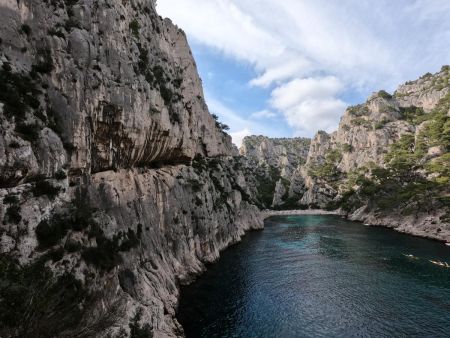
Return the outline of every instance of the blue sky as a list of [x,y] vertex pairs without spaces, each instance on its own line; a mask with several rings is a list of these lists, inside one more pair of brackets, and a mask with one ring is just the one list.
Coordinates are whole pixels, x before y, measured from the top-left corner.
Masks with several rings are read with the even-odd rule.
[[263,134],[269,136],[312,136],[319,128],[330,132],[336,129],[340,117],[347,106],[362,102],[373,92],[382,89],[393,91],[401,83],[416,78],[425,73],[438,71],[442,65],[450,62],[450,0],[379,0],[375,1],[357,0],[157,0],[157,10],[163,16],[168,17],[186,32],[203,82],[206,98],[210,111],[218,115],[221,121],[229,125],[233,140],[238,146],[243,136],[251,134]]

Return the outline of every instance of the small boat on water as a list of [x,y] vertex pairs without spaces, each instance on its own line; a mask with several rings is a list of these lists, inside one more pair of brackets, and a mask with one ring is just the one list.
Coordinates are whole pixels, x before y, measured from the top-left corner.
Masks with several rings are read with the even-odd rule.
[[446,262],[436,261],[430,260],[430,262],[436,265],[447,268],[450,268],[450,265]]
[[450,241],[449,243],[445,243],[446,246],[450,246]]
[[411,254],[404,254],[402,255],[408,258],[415,259],[419,259],[419,258]]

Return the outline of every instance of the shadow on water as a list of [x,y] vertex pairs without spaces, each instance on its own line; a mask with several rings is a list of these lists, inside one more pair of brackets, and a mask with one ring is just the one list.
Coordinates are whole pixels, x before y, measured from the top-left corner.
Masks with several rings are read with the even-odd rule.
[[[182,289],[178,317],[188,337],[284,337],[423,336],[438,337],[450,335],[450,270],[431,264],[428,260],[438,260],[450,262],[450,249],[439,243],[398,233],[388,229],[368,227],[333,216],[277,216],[269,218],[263,231],[250,233],[237,245],[225,251],[218,263],[208,267],[208,271],[193,284]],[[419,259],[404,256],[412,254]]]

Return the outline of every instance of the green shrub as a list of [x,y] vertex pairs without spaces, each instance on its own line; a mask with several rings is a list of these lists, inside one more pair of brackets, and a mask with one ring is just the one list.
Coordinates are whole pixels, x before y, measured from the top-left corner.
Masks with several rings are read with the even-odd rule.
[[161,96],[163,99],[166,106],[170,105],[172,103],[174,96],[174,94],[172,90],[168,88],[164,85],[163,85],[161,86],[160,87],[160,92]]
[[116,266],[122,263],[122,258],[117,251],[117,249],[111,241],[106,241],[101,243],[96,247],[91,247],[83,249],[82,256],[86,263],[94,266],[105,271],[110,271]]
[[348,111],[350,115],[357,116],[355,117],[367,115],[369,112],[369,111],[366,105],[359,104],[359,105],[352,106],[348,107]]
[[224,132],[230,129],[229,126],[223,123],[219,122],[219,117],[215,114],[211,114],[211,115],[215,121],[216,127],[217,128]]
[[281,177],[279,169],[270,165],[268,169],[268,173],[257,173],[256,177],[257,183],[257,188],[258,198],[263,208],[270,208],[272,204],[276,185],[277,182]]
[[385,91],[386,90],[382,90],[378,92],[378,96],[385,99],[392,99],[392,95]]
[[139,38],[139,32],[140,26],[137,20],[135,18],[131,23],[130,21],[129,27],[134,37]]
[[290,196],[292,197],[288,197],[283,200],[282,204],[278,205],[273,208],[276,210],[288,210],[303,209],[307,209],[307,206],[300,205],[299,202],[299,198],[296,196]]
[[21,147],[19,143],[15,141],[11,141],[13,142],[10,142],[8,146],[11,148],[15,148],[16,149]]
[[343,144],[342,146],[342,150],[347,153],[349,153],[353,151],[353,147],[352,145],[347,143],[348,144]]
[[355,126],[361,126],[368,127],[370,126],[370,122],[366,119],[362,117],[356,117],[351,120],[351,124]]
[[67,176],[65,172],[61,169],[59,170],[54,174],[54,178],[58,180],[63,180],[67,178]]
[[92,224],[89,233],[90,238],[95,237],[97,245],[96,247],[83,248],[82,252],[82,256],[86,263],[93,265],[102,270],[106,271],[110,271],[116,266],[122,263],[122,257],[119,253],[131,250],[138,245],[142,236],[142,224],[138,225],[137,234],[130,228],[126,234],[120,233],[116,235],[111,239],[106,238],[101,228],[97,224]]
[[70,32],[73,28],[77,28],[79,29],[81,28],[79,23],[72,17],[69,14],[69,18],[64,22],[64,27],[67,32]]
[[373,127],[374,130],[378,130],[384,128],[385,125],[391,121],[385,118],[382,119],[382,120],[375,123]]
[[191,186],[193,191],[196,192],[196,193],[201,191],[202,190],[202,186],[198,180],[194,179],[189,179],[188,182]]
[[16,261],[6,255],[0,255],[0,327],[14,333],[14,337],[61,337],[67,332],[78,327],[84,313],[92,298],[79,281],[72,275],[67,273],[57,277],[45,266],[46,259],[57,259],[61,251],[55,253],[28,265],[22,266]]
[[44,195],[48,197],[50,199],[54,199],[59,193],[61,189],[60,187],[56,187],[54,186],[49,182],[45,180],[39,180],[41,181],[37,181],[32,189],[32,192],[35,197],[43,196]]
[[311,164],[308,171],[308,175],[314,178],[318,178],[333,181],[337,180],[341,174],[336,165],[342,160],[342,156],[341,152],[337,149],[332,149],[334,150],[329,150],[325,156],[325,161],[321,164]]
[[41,49],[37,51],[37,63],[33,64],[31,74],[33,74],[32,77],[36,77],[37,72],[38,73],[43,74],[48,74],[52,71],[54,67],[50,49]]
[[149,58],[148,57],[148,50],[142,47],[139,47],[139,58],[138,65],[139,73],[142,75],[146,75],[147,71],[151,76],[147,81],[151,84],[153,84],[154,80],[153,75],[151,72],[148,72]]
[[22,219],[22,217],[20,213],[21,208],[17,205],[10,205],[7,210],[6,212],[6,216],[9,222],[16,224],[20,223],[20,222]]
[[52,36],[55,36],[65,39],[65,35],[61,30],[54,28],[52,28],[48,30],[47,33]]
[[9,64],[4,62],[0,71],[0,100],[4,105],[5,116],[9,118],[14,117],[19,121],[24,120],[27,110],[39,108],[40,104],[39,100],[37,98],[40,93],[35,84],[29,77],[18,73],[13,73]]
[[20,123],[16,125],[15,130],[23,139],[28,141],[32,143],[36,142],[39,138],[41,128],[37,123],[29,124],[24,123]]
[[3,202],[5,204],[15,204],[19,203],[19,199],[16,195],[10,194],[8,194],[8,195],[4,197]]
[[414,125],[420,124],[422,122],[422,118],[425,114],[425,113],[422,107],[411,106],[409,107],[400,107],[401,119],[403,119]]
[[38,225],[35,230],[39,245],[39,250],[45,250],[59,243],[66,235],[69,229],[70,225],[62,217],[58,215],[54,215],[51,219],[42,220]]
[[138,229],[138,234],[136,234],[133,230],[129,228],[125,239],[123,239],[119,247],[119,251],[120,251],[124,252],[129,251],[133,248],[137,247],[140,241],[141,236],[142,232],[142,226],[141,224],[140,233]]
[[223,132],[227,131],[231,128],[229,126],[225,124],[220,122],[216,122],[216,127],[222,131]]
[[430,173],[437,173],[440,177],[436,178],[437,182],[442,183],[440,184],[445,184],[449,183],[450,179],[450,153],[447,153],[433,160],[426,164],[425,169]]
[[21,33],[26,34],[28,36],[32,35],[31,34],[31,29],[29,25],[25,24],[23,24],[20,29]]

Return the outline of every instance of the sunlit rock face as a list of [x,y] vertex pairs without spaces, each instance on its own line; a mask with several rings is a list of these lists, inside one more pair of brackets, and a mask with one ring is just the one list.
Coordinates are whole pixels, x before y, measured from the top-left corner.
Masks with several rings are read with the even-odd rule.
[[[4,279],[16,284],[22,294],[8,320],[1,317],[0,336],[106,337],[139,334],[161,337],[182,335],[182,329],[174,317],[181,283],[187,282],[204,269],[204,263],[216,260],[221,250],[238,241],[246,230],[262,228],[262,220],[255,203],[256,187],[245,159],[231,156],[237,154],[230,138],[208,111],[195,62],[183,31],[156,13],[154,1],[16,0],[0,3],[0,119],[2,127],[0,142],[0,249],[5,260],[0,262],[0,272],[9,264],[16,266],[16,260],[26,267],[17,275],[1,275]],[[28,313],[33,313],[26,322],[18,319]],[[0,305],[0,312],[11,311],[10,307]]]
[[[405,109],[413,107],[423,108],[425,114],[430,112],[450,91],[448,84],[440,86],[441,81],[448,81],[448,70],[444,67],[442,71],[433,75],[429,74],[416,81],[412,81],[400,86],[393,96],[383,91],[375,93],[363,104],[347,108],[340,121],[337,131],[330,134],[320,131],[313,139],[308,155],[307,162],[303,169],[298,169],[295,180],[302,183],[307,182],[307,197],[302,199],[302,203],[309,204],[319,202],[314,199],[317,195],[310,190],[323,191],[315,186],[322,184],[326,192],[318,205],[324,207],[337,196],[339,189],[339,184],[335,184],[334,194],[331,188],[329,179],[311,179],[311,168],[318,164],[322,164],[326,161],[326,157],[332,150],[337,153],[332,164],[341,172],[346,174],[375,165],[380,166],[385,166],[385,155],[392,144],[399,140],[403,134],[419,134],[422,125],[415,125],[406,117]],[[336,178],[338,182],[341,178]]]
[[[72,171],[91,173],[105,170],[171,162],[189,161],[197,155],[206,156],[228,155],[232,148],[230,137],[219,131],[205,104],[201,84],[184,32],[167,20],[162,20],[156,13],[153,2],[147,1],[112,2],[62,1],[11,1],[2,7],[2,24],[1,28],[3,60],[11,65],[13,73],[35,76],[33,82],[42,95],[37,95],[42,110],[40,122],[45,125],[47,119],[54,119],[61,137],[71,150],[67,161]],[[28,171],[37,171],[30,154]]]
[[[448,194],[449,140],[450,124],[448,120],[450,105],[450,67],[444,66],[439,73],[424,75],[419,79],[400,86],[392,95],[384,91],[372,94],[365,103],[347,108],[340,121],[338,129],[331,134],[320,130],[310,142],[308,149],[293,149],[290,158],[304,158],[304,162],[285,170],[283,164],[290,163],[283,147],[278,148],[267,138],[253,136],[244,141],[241,153],[258,163],[263,163],[290,172],[275,184],[269,186],[262,175],[263,187],[273,188],[273,207],[290,209],[301,208],[324,208],[328,209],[343,208],[351,218],[373,224],[390,226],[402,231],[443,240],[450,240],[450,219],[447,199]],[[286,139],[285,143],[295,142],[295,139]],[[395,180],[395,184],[389,183],[389,176]],[[392,201],[387,200],[392,195]]]

